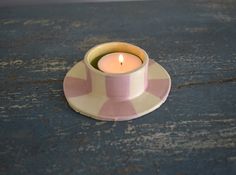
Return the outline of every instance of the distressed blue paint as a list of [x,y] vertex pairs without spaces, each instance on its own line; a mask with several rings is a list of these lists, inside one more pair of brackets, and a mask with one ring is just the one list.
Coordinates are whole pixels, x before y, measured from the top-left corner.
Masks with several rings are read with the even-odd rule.
[[[219,175],[223,174],[232,175],[236,174],[236,94],[235,90],[236,74],[236,32],[236,5],[234,1],[220,2],[201,2],[193,0],[188,2],[180,1],[137,2],[119,3],[93,3],[62,5],[28,6],[3,8],[0,9],[0,144],[0,174],[41,174],[84,174],[154,174],[163,175],[214,174]],[[87,50],[97,44],[115,40],[131,42],[145,49],[149,55],[166,68],[172,77],[173,87],[167,102],[159,109],[139,119],[126,122],[99,122],[88,118],[74,112],[67,104],[62,91],[62,81],[66,73],[73,64],[82,59]]]

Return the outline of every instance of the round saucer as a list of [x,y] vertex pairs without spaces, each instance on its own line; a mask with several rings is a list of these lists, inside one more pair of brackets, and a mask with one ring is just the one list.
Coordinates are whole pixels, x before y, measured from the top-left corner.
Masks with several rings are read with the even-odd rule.
[[148,85],[144,92],[140,96],[127,100],[118,100],[114,99],[98,94],[92,93],[90,79],[87,72],[88,71],[84,63],[84,61],[80,61],[69,70],[64,79],[63,85],[64,91],[65,96],[71,108],[80,113],[87,116],[98,120],[113,121],[121,121],[128,120],[140,117],[144,115],[153,111],[161,106],[166,100],[170,91],[171,85],[171,79],[168,72],[160,65],[150,58],[148,68]]

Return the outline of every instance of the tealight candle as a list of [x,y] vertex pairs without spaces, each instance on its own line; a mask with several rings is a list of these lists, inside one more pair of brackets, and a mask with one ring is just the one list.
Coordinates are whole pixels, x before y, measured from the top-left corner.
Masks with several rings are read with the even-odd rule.
[[142,62],[140,58],[134,55],[127,53],[118,52],[114,53],[111,53],[104,56],[99,60],[98,64],[98,68],[102,71],[108,73],[124,73],[129,72],[136,69],[142,65]]

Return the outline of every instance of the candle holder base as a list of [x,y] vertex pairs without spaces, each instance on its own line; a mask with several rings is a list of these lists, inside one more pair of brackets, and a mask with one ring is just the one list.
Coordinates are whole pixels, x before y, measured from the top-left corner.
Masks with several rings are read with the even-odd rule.
[[63,84],[65,96],[71,108],[80,113],[87,116],[98,120],[113,121],[122,121],[134,119],[140,117],[153,111],[161,106],[166,100],[170,91],[171,85],[171,79],[168,73],[161,65],[150,59],[148,65],[147,82],[148,80],[147,86],[144,92],[140,95],[131,99],[120,99],[108,97],[100,94],[97,94],[91,91],[90,77],[88,77],[86,65],[83,60],[79,62],[73,67],[72,67],[66,75]]

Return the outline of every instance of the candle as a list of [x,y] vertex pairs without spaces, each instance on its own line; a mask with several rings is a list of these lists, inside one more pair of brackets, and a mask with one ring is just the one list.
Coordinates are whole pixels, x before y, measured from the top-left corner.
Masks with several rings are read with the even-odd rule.
[[108,73],[124,73],[129,72],[136,69],[142,65],[142,62],[140,58],[134,55],[128,53],[124,53],[119,52],[115,53],[108,54],[104,56],[99,60],[98,64],[98,68],[102,71]]

